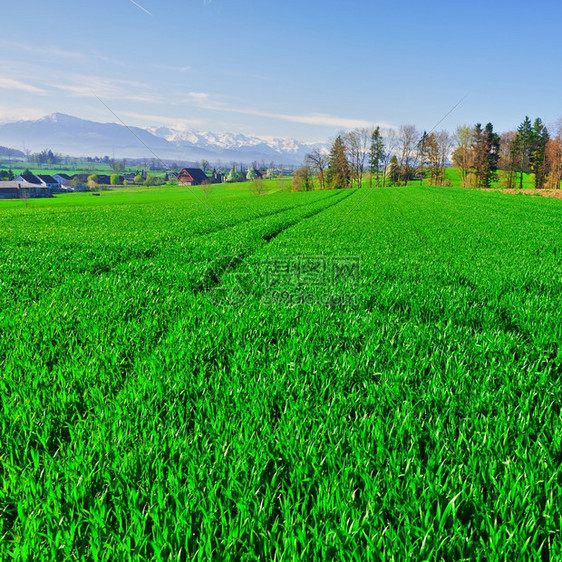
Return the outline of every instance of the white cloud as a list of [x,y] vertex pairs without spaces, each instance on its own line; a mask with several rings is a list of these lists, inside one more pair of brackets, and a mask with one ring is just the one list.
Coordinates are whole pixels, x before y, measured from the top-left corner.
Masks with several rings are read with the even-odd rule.
[[47,58],[51,60],[56,59],[66,59],[64,60],[72,59],[76,60],[85,58],[87,56],[77,51],[68,51],[52,45],[44,44],[39,45],[37,44],[13,43],[14,42],[1,41],[1,44],[8,48],[17,51],[24,51]]
[[7,78],[0,78],[0,88],[3,89],[16,90],[25,91],[30,93],[45,94],[46,92],[45,90],[31,85],[18,80]]
[[47,112],[39,109],[26,107],[16,107],[0,106],[0,122],[4,123],[22,120],[36,120],[45,116]]
[[79,75],[75,75],[70,78],[70,83],[60,83],[50,84],[54,87],[68,92],[75,97],[93,97],[98,96],[102,98],[132,101],[139,101],[151,103],[157,103],[163,100],[148,91],[146,85],[138,82],[113,79],[102,77]]
[[34,44],[10,43],[0,41],[1,44],[17,51],[25,51],[43,59],[47,59],[50,63],[55,62],[66,63],[73,60],[77,62],[87,63],[95,59],[107,63],[124,67],[125,63],[121,60],[109,57],[101,54],[92,48],[89,52],[71,51],[65,50],[53,45],[45,44],[38,46]]
[[208,100],[210,96],[209,95],[208,93],[198,92],[190,92],[186,95],[188,95],[188,100],[191,101],[195,100],[198,101]]
[[156,68],[177,73],[184,73],[192,69],[192,66],[188,65],[182,66],[157,65],[156,65],[152,65]]
[[320,126],[344,128],[349,129],[354,128],[371,127],[375,126],[392,127],[387,123],[373,122],[366,120],[334,116],[327,114],[315,113],[304,115],[294,115],[280,114],[250,110],[238,110],[253,115],[288,121],[290,122]]
[[384,122],[376,122],[360,119],[336,116],[320,113],[313,113],[301,115],[296,115],[264,111],[240,107],[234,107],[224,103],[213,100],[209,94],[198,92],[190,92],[183,101],[186,103],[194,103],[199,107],[204,109],[249,115],[309,125],[348,129],[379,126],[383,128],[396,128],[392,124]]
[[201,126],[203,122],[198,119],[182,119],[165,116],[147,114],[143,113],[127,112],[122,112],[122,116],[140,120],[141,124],[139,126],[143,127],[146,126],[146,122],[149,121],[159,125],[163,124],[167,125],[176,130],[181,131],[187,131],[192,129],[192,128]]

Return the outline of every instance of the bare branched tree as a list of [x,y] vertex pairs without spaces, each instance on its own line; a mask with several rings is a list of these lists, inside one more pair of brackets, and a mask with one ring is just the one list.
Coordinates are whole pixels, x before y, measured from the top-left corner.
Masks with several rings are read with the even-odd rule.
[[292,184],[293,191],[310,191],[313,189],[312,172],[309,166],[304,166],[297,169],[293,177]]
[[392,158],[396,153],[398,146],[398,135],[396,129],[388,129],[383,132],[383,137],[385,141],[386,148],[383,159],[382,163],[383,175],[383,187],[386,187],[386,183],[390,164]]
[[399,180],[403,182],[406,186],[408,182],[412,177],[417,167],[417,163],[419,159],[419,133],[414,125],[404,125],[399,128],[398,137],[398,146],[397,155],[399,170]]
[[325,173],[328,162],[327,155],[323,154],[319,149],[315,149],[310,153],[305,156],[305,166],[309,168],[314,171],[317,175],[320,185],[320,187],[323,191],[325,188]]
[[359,128],[347,133],[344,139],[348,160],[350,164],[352,173],[352,180],[356,181],[357,187],[361,187],[363,175],[365,170],[365,162],[369,151],[372,129],[364,128]]
[[458,126],[455,135],[456,148],[453,153],[453,165],[461,170],[461,178],[463,187],[469,187],[469,175],[473,166],[474,152],[474,128],[468,125]]
[[439,174],[438,185],[445,185],[445,170],[450,159],[454,142],[453,136],[447,130],[443,130],[435,133],[438,148],[439,162]]

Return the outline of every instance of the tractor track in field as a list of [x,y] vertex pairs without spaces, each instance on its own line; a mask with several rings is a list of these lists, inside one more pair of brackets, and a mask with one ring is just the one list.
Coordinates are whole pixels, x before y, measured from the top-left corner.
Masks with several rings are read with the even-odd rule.
[[[230,224],[226,224],[212,229],[197,233],[194,233],[193,238],[209,236],[228,229],[234,228],[243,224],[248,223],[292,210],[302,208],[318,202],[319,201],[311,201],[305,203],[281,209],[279,209],[256,216],[249,219],[241,220]],[[328,200],[340,194],[337,192],[326,196],[325,200]]]
[[298,220],[291,223],[266,235],[262,236],[262,239],[267,243],[271,242],[274,239],[287,230],[295,226],[303,221],[313,217],[338,204],[345,200],[349,197],[355,193],[355,190],[344,197],[340,198],[335,202],[328,205],[318,210],[316,210]]
[[194,288],[194,292],[197,293],[214,290],[221,285],[223,276],[235,272],[245,265],[247,259],[252,257],[256,252],[260,250],[284,232],[308,219],[318,215],[323,212],[347,199],[356,192],[352,192],[344,196],[324,207],[315,210],[298,219],[288,223],[266,234],[261,237],[264,243],[257,247],[252,253],[236,256],[230,256],[230,260],[225,260],[224,266],[216,262],[211,265],[206,277],[198,286]]

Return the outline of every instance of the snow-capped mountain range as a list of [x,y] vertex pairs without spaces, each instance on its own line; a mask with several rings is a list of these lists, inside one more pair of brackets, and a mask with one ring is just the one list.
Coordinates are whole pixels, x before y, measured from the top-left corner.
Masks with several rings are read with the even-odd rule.
[[308,151],[318,143],[301,143],[293,139],[279,138],[250,137],[242,134],[222,133],[187,131],[180,131],[163,127],[148,130],[157,136],[162,137],[171,142],[190,144],[196,146],[201,146],[214,147],[219,150],[230,149],[237,149],[249,147],[253,147],[265,145],[276,152],[286,152],[291,154],[295,154],[305,146]]
[[203,158],[213,163],[220,161],[224,163],[232,161],[248,163],[254,161],[269,163],[298,165],[302,163],[305,155],[314,148],[325,149],[326,145],[322,143],[303,143],[293,139],[248,136],[241,134],[183,131],[165,127],[151,128],[127,127],[121,124],[90,121],[59,113],[55,113],[38,120],[10,122],[0,125],[0,144],[16,149],[36,152],[47,148],[66,155],[77,156],[109,156],[115,158],[153,158],[154,154],[161,159],[197,162]]

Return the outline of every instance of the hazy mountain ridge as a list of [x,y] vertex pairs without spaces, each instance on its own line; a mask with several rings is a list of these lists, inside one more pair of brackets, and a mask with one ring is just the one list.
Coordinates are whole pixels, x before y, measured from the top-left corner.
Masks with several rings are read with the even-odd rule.
[[13,157],[17,158],[25,156],[23,152],[19,150],[3,146],[0,146],[0,156]]
[[54,151],[73,156],[108,156],[116,158],[153,158],[154,154],[163,159],[195,160],[250,162],[254,160],[287,164],[300,164],[307,152],[316,147],[325,147],[320,143],[302,143],[293,139],[250,137],[243,134],[181,131],[166,127],[150,128],[128,127],[115,123],[102,123],[83,119],[59,113],[55,113],[34,121],[17,121],[0,125],[0,144],[35,152],[48,148]]

